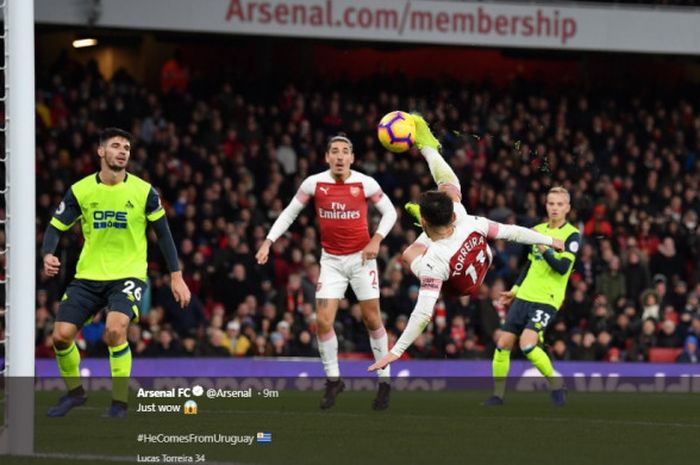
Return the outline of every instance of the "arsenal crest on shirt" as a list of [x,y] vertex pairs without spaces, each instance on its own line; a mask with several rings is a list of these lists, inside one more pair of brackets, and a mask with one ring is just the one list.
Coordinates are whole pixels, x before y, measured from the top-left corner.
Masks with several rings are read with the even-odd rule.
[[360,193],[360,188],[355,186],[351,186],[353,187],[350,187],[350,193],[353,197],[357,197]]

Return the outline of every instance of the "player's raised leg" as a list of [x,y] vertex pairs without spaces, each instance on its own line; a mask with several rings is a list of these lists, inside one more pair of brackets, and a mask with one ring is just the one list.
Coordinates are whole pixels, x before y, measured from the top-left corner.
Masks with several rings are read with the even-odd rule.
[[448,190],[453,191],[459,198],[461,196],[459,179],[453,170],[440,154],[438,150],[441,146],[438,140],[432,133],[426,121],[419,115],[412,114],[416,127],[416,145],[420,150],[427,163],[432,176],[440,190]]
[[80,365],[81,359],[79,351],[75,343],[75,337],[78,331],[78,327],[75,324],[63,321],[57,321],[55,324],[52,337],[56,359],[59,371],[67,387],[68,393],[61,398],[56,405],[52,407],[48,410],[47,415],[53,417],[60,417],[65,415],[73,408],[84,404],[87,398],[80,379]]
[[327,380],[325,390],[320,405],[321,409],[328,409],[334,405],[337,395],[343,391],[345,386],[340,376],[338,357],[338,340],[333,326],[338,308],[339,299],[324,298],[316,296],[316,307],[317,339],[320,356],[322,361]]
[[109,311],[107,315],[105,333],[104,337],[109,349],[109,355],[112,378],[112,404],[105,416],[114,417],[123,417],[127,415],[128,399],[128,385],[132,364],[132,355],[127,340],[127,330],[131,317],[119,311]]
[[[457,202],[461,197],[461,187],[458,177],[449,165],[439,153],[440,143],[432,133],[426,121],[420,115],[412,114],[416,129],[416,145],[420,150],[427,163],[432,176],[440,191],[444,191]],[[428,237],[422,234],[414,243],[406,249],[402,255],[403,263],[413,269],[413,262],[424,253],[427,248]],[[415,219],[419,227],[421,223],[420,209],[417,203],[409,202],[404,207],[407,213]]]

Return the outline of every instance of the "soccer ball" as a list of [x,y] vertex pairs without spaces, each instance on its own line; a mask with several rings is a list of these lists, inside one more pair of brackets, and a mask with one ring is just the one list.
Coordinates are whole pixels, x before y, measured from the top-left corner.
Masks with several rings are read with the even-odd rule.
[[385,115],[380,121],[377,128],[379,142],[388,150],[395,153],[400,153],[409,150],[415,143],[415,135],[416,129],[414,121],[408,113],[401,111],[394,111]]

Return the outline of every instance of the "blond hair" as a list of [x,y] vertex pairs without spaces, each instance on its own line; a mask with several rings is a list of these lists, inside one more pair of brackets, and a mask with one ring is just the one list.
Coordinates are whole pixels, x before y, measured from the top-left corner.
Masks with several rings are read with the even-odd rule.
[[562,194],[566,196],[568,204],[569,202],[570,204],[570,195],[568,191],[568,190],[561,186],[557,186],[553,187],[548,191],[547,196],[550,194]]

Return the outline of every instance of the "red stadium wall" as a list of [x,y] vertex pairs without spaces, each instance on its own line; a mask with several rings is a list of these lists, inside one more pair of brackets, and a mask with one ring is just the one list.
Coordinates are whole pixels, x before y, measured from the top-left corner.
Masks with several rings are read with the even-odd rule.
[[394,45],[390,44],[240,36],[224,36],[101,30],[99,34],[101,46],[93,49],[74,50],[70,43],[81,31],[68,31],[58,28],[43,27],[37,30],[37,69],[47,68],[55,61],[62,50],[67,50],[71,59],[84,63],[91,59],[96,59],[101,70],[108,78],[122,66],[138,79],[157,87],[160,68],[179,47],[195,75],[225,78],[243,75],[280,76],[281,80],[303,80],[317,76],[328,78],[346,77],[352,80],[376,74],[400,74],[410,78],[433,78],[449,76],[461,81],[480,81],[488,79],[501,86],[516,76],[548,83],[589,82],[626,82],[630,79],[656,85],[673,85],[682,81],[700,82],[700,65],[685,58],[640,55],[491,49],[460,47]]
[[528,78],[539,77],[558,81],[575,78],[577,71],[577,59],[572,57],[564,60],[547,60],[539,58],[528,59],[507,57],[499,50],[472,49],[468,48],[428,47],[400,50],[383,50],[375,48],[341,49],[328,45],[321,44],[313,47],[315,68],[322,74],[334,77],[345,75],[355,79],[378,72],[389,73],[399,72],[404,75],[419,78],[433,78],[443,75],[447,75],[462,79],[479,81],[488,78],[499,84],[503,84],[518,74]]

